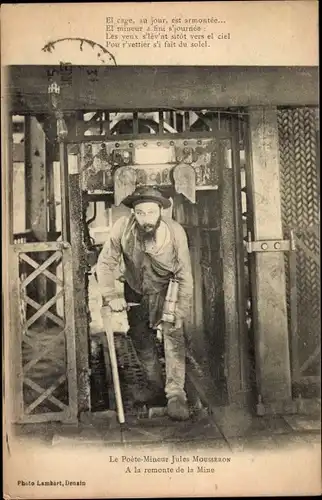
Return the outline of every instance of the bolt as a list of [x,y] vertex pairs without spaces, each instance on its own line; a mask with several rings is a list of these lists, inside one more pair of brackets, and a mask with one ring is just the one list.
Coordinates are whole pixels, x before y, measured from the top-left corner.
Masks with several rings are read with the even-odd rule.
[[115,146],[117,148],[120,146],[119,143],[116,143]]
[[267,243],[263,243],[261,246],[262,249],[265,250],[269,247],[268,246]]
[[276,249],[279,249],[281,246],[282,245],[278,242],[277,241],[274,245],[275,250]]

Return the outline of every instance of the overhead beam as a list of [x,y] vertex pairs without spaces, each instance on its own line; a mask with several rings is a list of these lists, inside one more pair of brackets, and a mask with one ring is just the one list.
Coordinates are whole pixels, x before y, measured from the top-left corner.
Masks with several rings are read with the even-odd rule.
[[[61,93],[61,105],[64,110],[71,111],[79,109],[85,110],[119,110],[168,108],[173,109],[180,108],[239,107],[272,105],[295,106],[316,106],[318,102],[318,67],[224,67],[212,66],[204,67],[164,66],[160,67],[142,66],[73,66],[72,79],[68,86],[62,84]],[[12,113],[47,113],[49,104],[48,93],[48,76],[55,68],[44,66],[12,66],[9,70],[9,81],[7,91],[9,95]],[[60,70],[57,65],[56,70],[58,79]]]

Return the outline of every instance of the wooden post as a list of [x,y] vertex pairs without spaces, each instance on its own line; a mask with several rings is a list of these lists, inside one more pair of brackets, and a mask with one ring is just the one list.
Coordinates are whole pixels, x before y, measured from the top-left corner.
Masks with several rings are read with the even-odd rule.
[[225,336],[226,340],[225,365],[225,370],[228,398],[228,403],[233,404],[238,403],[244,397],[242,383],[243,376],[240,355],[240,339],[238,311],[238,278],[236,270],[237,255],[235,231],[234,208],[234,171],[227,165],[223,165],[222,218],[221,241],[222,254],[223,272],[224,303],[225,305]]
[[46,135],[46,176],[47,180],[46,187],[47,191],[48,209],[48,225],[49,239],[52,240],[52,236],[56,231],[56,216],[55,197],[54,174],[55,149],[55,145],[53,133],[54,128],[54,122],[51,117],[47,117],[49,118],[45,121],[44,128]]
[[223,277],[225,306],[226,354],[225,367],[227,384],[228,400],[229,404],[243,405],[247,403],[249,388],[249,377],[247,359],[247,347],[245,327],[245,289],[243,236],[241,223],[242,217],[240,167],[238,133],[236,122],[232,120],[232,138],[229,147],[231,151],[231,158],[227,165],[223,161],[222,241]]
[[86,290],[86,277],[87,265],[84,248],[83,221],[83,207],[80,180],[80,175],[75,168],[77,164],[77,156],[73,160],[70,156],[71,164],[69,167],[69,196],[70,232],[72,236],[71,242],[73,261],[74,304],[75,310],[75,330],[76,352],[77,377],[78,395],[78,410],[80,413],[90,410],[90,396],[89,345],[87,305]]
[[12,125],[12,117],[8,108],[8,100],[4,100],[1,112],[2,146],[2,169],[1,173],[2,185],[7,187],[2,192],[2,225],[3,229],[2,240],[3,262],[3,291],[2,296],[3,318],[3,329],[5,340],[3,344],[4,350],[4,392],[5,396],[4,403],[4,419],[8,430],[12,422],[17,422],[20,417],[22,409],[22,383],[20,375],[21,371],[21,360],[20,356],[21,350],[19,322],[18,309],[19,311],[18,298],[18,279],[16,271],[17,265],[17,257],[14,252],[13,241],[13,164],[12,153],[13,148]]
[[[30,115],[25,117],[25,155],[26,195],[26,228],[31,230],[38,241],[43,242],[48,241],[48,222],[47,217],[48,213],[47,198],[46,152],[46,141],[45,134],[41,126],[36,117]],[[37,300],[41,305],[46,303],[48,294],[47,287],[47,279],[43,274],[35,279]],[[47,254],[40,254],[36,256],[41,262],[45,260]],[[44,327],[47,323],[46,316],[42,316],[39,320]]]
[[[257,252],[251,255],[252,267],[252,294],[254,317],[254,325],[258,390],[265,408],[271,411],[283,411],[285,404],[290,402],[291,396],[291,381],[289,351],[284,260],[284,252]],[[253,213],[253,232],[252,237],[253,241],[269,239],[283,240],[280,198],[280,183],[277,118],[275,107],[249,108],[250,143],[249,148],[250,162],[251,202]]]
[[31,229],[38,241],[47,241],[47,201],[46,192],[47,188],[46,177],[46,149],[45,134],[41,126],[36,117],[30,116],[25,116],[25,150],[26,172],[26,228]]

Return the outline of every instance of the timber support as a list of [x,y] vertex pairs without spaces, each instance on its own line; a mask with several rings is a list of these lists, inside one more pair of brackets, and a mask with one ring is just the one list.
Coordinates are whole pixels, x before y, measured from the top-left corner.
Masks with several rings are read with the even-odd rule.
[[[291,386],[289,348],[284,260],[283,251],[262,252],[251,253],[252,280],[253,284],[252,296],[253,302],[257,380],[259,403],[263,403],[265,411],[284,411],[285,407],[291,400]],[[252,198],[251,202],[253,214],[253,241],[283,240],[280,193],[280,177],[277,122],[277,113],[276,108],[249,108],[250,146],[250,173]]]

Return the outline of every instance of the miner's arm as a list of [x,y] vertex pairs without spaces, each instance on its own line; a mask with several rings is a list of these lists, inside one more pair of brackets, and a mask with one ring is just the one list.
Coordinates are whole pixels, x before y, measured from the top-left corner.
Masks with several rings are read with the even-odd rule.
[[179,283],[178,300],[176,308],[176,319],[183,319],[188,316],[189,316],[193,292],[193,281],[190,255],[186,233],[182,227],[178,225],[175,230],[176,231],[177,251],[178,265],[176,274],[176,278]]
[[115,280],[120,276],[120,266],[122,253],[121,242],[122,235],[127,221],[126,217],[120,217],[113,226],[110,233],[109,238],[105,243],[98,258],[96,269],[97,279],[104,302],[108,302],[117,298],[122,298],[122,296],[115,286]]

